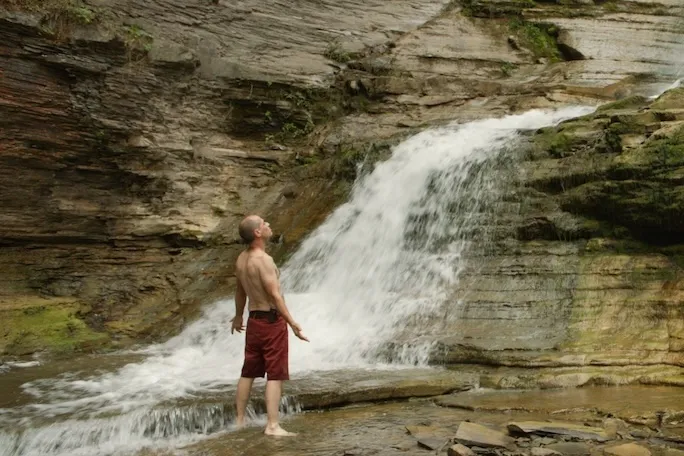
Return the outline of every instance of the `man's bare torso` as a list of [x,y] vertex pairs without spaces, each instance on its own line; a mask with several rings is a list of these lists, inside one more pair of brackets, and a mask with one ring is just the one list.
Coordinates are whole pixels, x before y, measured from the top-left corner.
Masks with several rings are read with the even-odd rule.
[[253,311],[258,310],[267,311],[273,308],[272,300],[264,287],[262,279],[262,273],[269,268],[277,269],[271,256],[266,253],[262,250],[246,250],[239,255],[236,264],[236,276],[241,283],[244,289],[248,299],[248,310]]

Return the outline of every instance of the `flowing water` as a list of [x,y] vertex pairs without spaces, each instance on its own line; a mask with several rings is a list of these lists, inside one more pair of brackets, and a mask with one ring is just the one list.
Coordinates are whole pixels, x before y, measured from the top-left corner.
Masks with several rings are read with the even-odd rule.
[[[463,266],[461,256],[484,204],[501,189],[500,180],[488,165],[514,144],[522,131],[535,129],[591,112],[591,108],[575,107],[552,111],[531,111],[524,114],[426,130],[397,146],[390,157],[356,182],[350,200],[336,210],[303,244],[282,270],[286,302],[312,342],[307,344],[291,338],[291,374],[304,380],[314,372],[338,369],[404,369],[427,363],[431,342],[417,336],[422,320],[443,312],[450,288],[454,285]],[[76,371],[34,379],[21,385],[17,401],[0,409],[0,456],[46,455],[57,456],[128,454],[145,447],[175,447],[230,428],[231,412],[214,406],[185,406],[208,396],[231,395],[241,365],[244,336],[231,335],[228,329],[235,303],[226,299],[207,308],[203,316],[169,341],[131,354],[138,359],[130,363],[119,353],[104,372]],[[395,337],[402,329],[402,342]]]

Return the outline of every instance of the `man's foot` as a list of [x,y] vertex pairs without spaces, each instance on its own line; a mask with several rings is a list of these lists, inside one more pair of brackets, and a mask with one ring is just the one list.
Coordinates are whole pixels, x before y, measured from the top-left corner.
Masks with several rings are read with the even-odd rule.
[[288,437],[295,436],[298,434],[290,432],[289,432],[280,427],[280,425],[275,425],[277,426],[267,426],[264,431],[265,435],[275,436],[283,436]]
[[245,421],[244,417],[242,418],[237,418],[236,421],[236,429],[240,429],[245,427]]

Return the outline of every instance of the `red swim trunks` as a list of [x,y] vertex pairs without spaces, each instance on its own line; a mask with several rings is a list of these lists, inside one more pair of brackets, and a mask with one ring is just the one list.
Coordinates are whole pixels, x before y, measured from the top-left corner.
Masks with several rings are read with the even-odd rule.
[[267,374],[267,380],[289,380],[288,355],[288,334],[287,323],[279,314],[273,323],[264,318],[248,318],[246,333],[245,358],[241,376],[247,378],[263,377]]

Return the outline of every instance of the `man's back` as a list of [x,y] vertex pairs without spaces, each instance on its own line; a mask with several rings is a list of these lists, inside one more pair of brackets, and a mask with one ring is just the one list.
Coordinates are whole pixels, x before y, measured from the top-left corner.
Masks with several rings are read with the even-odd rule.
[[258,310],[267,311],[274,307],[271,303],[268,292],[265,290],[262,278],[265,272],[271,268],[275,269],[275,265],[272,258],[262,250],[254,249],[248,249],[241,253],[236,262],[236,276],[241,283],[249,300],[248,303],[249,311],[253,311]]

